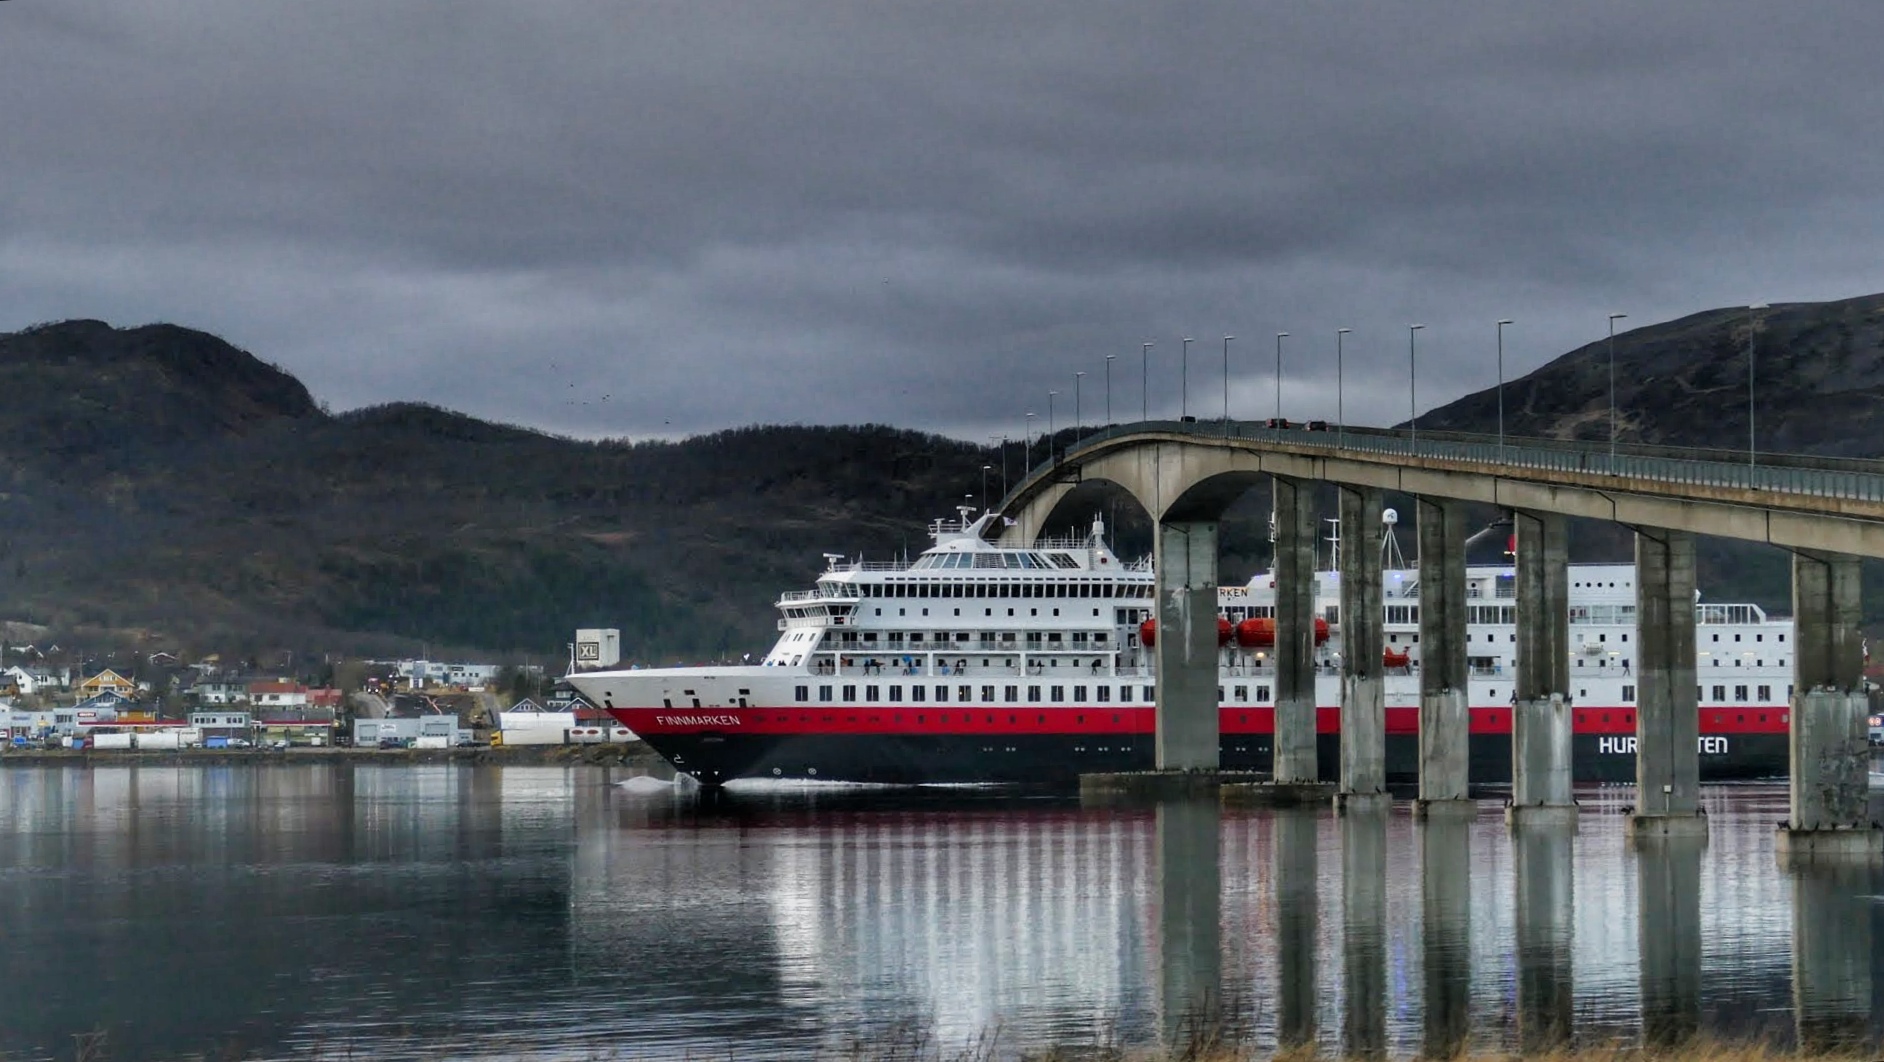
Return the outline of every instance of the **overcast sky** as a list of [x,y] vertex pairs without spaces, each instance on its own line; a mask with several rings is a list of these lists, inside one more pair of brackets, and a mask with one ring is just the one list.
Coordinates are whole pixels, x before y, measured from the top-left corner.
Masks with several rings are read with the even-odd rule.
[[886,422],[976,438],[1020,432],[1027,410],[1071,421],[1074,373],[1084,369],[1083,418],[1104,419],[1106,354],[1117,420],[1140,410],[1140,343],[1151,340],[1153,414],[1178,411],[1180,336],[1191,335],[1191,411],[1222,410],[1222,335],[1231,332],[1232,413],[1268,416],[1276,332],[1285,331],[1289,415],[1333,416],[1335,328],[1348,326],[1346,410],[1357,423],[1405,419],[1408,323],[1421,321],[1419,404],[1433,406],[1494,381],[1494,320],[1507,316],[1507,367],[1521,372],[1603,334],[1612,310],[1640,325],[1715,306],[1843,297],[1884,290],[1884,3],[1850,0],[1797,5],[1729,0],[1372,3],[717,0],[138,0],[9,0],[0,19],[0,330],[79,315],[127,325],[164,319],[214,332],[294,372],[336,409],[410,398],[575,435],[673,435],[757,422]]

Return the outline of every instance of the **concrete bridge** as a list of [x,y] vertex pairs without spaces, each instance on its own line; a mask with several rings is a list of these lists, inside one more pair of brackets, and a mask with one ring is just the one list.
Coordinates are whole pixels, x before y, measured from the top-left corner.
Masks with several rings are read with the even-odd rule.
[[[1638,622],[1636,836],[1706,833],[1699,800],[1694,534],[1701,533],[1778,545],[1792,553],[1795,678],[1791,717],[1791,809],[1779,836],[1780,851],[1807,855],[1884,852],[1884,836],[1869,820],[1859,561],[1884,555],[1884,463],[1623,447],[1349,429],[1325,430],[1186,421],[1139,423],[1093,435],[1034,469],[1001,503],[1008,543],[1031,543],[1065,495],[1086,481],[1107,480],[1131,494],[1154,520],[1157,600],[1156,761],[1158,770],[1194,774],[1218,769],[1217,654],[1218,523],[1228,506],[1266,476],[1272,485],[1276,519],[1276,692],[1273,785],[1302,787],[1317,784],[1313,647],[1315,483],[1336,486],[1343,543],[1378,543],[1385,490],[1415,495],[1421,579],[1418,814],[1466,811],[1468,722],[1464,504],[1483,502],[1512,512],[1516,534],[1517,677],[1513,718],[1513,822],[1572,820],[1567,517],[1614,521],[1635,530]],[[1385,802],[1382,570],[1378,549],[1341,550],[1341,752],[1337,807]]]

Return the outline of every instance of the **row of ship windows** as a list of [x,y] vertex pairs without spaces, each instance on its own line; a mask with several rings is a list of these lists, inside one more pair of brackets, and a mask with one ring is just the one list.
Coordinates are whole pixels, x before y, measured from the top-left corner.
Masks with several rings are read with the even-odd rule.
[[[1102,644],[1108,641],[1109,633],[1105,631],[1044,632],[1031,630],[1019,636],[1014,632],[934,632],[926,637],[929,643],[944,646],[952,642],[966,644],[972,639],[983,644],[999,643],[1012,646],[1020,636],[1027,645],[1045,644],[1060,645],[1069,639],[1072,644],[1083,645],[1089,642]],[[879,640],[879,632],[849,630],[826,635],[826,643],[840,643],[845,646],[862,645],[875,647]],[[880,634],[884,643],[893,646],[925,644],[926,632],[903,632],[893,631]]]
[[[1636,713],[1631,711],[1615,712],[1576,711],[1575,722],[1580,725],[1593,723],[1634,725]],[[962,724],[973,724],[976,718],[973,712],[961,712],[958,718]],[[780,713],[769,721],[776,724],[788,724],[793,721],[789,715]],[[1726,725],[1726,714],[1713,713],[1712,720],[1713,725]],[[890,715],[892,725],[904,725],[904,717],[900,712]],[[825,714],[818,719],[821,723],[830,724],[839,721],[835,715]],[[1735,713],[1735,723],[1742,724],[1748,723],[1748,712]],[[871,715],[862,720],[874,725],[883,723],[883,716]],[[937,713],[938,725],[946,725],[951,721],[948,713]],[[990,712],[982,717],[985,725],[994,725],[998,717]],[[1037,714],[1034,721],[1035,725],[1048,725],[1048,715]],[[1019,715],[1009,712],[1006,721],[1009,725],[1019,725]],[[857,715],[848,713],[843,722],[854,725],[861,721]],[[1755,713],[1758,723],[1769,723],[1769,712]],[[916,714],[916,725],[926,725],[929,717],[925,714]],[[1779,712],[1777,721],[1782,724],[1789,723],[1789,712]],[[1110,715],[1111,725],[1123,724],[1123,717],[1115,713]],[[810,714],[800,714],[796,720],[801,724],[813,722]],[[1081,713],[1075,717],[1075,725],[1086,725],[1087,715]],[[1491,710],[1480,717],[1486,722],[1497,722],[1490,714],[1498,710]],[[1249,725],[1249,715],[1239,715],[1237,725]],[[760,715],[753,722],[763,724],[769,720]],[[1095,713],[1098,722],[1104,723],[1103,713]]]
[[[1032,617],[1038,617],[1040,613],[1039,607],[1028,608],[1028,615]],[[1016,616],[1016,609],[1009,606],[1006,610],[1006,616],[1011,618]],[[1051,616],[1058,618],[1061,614],[1060,608],[1051,608]],[[984,608],[984,617],[990,617],[994,615],[992,608]],[[900,617],[906,615],[907,609],[897,608],[896,615]],[[1095,617],[1100,616],[1100,609],[1094,607],[1091,614]],[[883,615],[883,608],[875,608],[874,615],[879,616]],[[961,616],[961,608],[956,608],[952,611],[954,616]],[[929,609],[923,608],[920,615],[927,617],[930,613]]]
[[1077,560],[1070,553],[1002,552],[962,552],[926,555],[912,565],[912,569],[1036,569],[1051,570],[1056,568],[1073,570],[1079,567]]
[[[872,684],[862,686],[864,702],[903,703],[907,691],[908,703],[949,702],[953,690],[953,701],[965,703],[975,701],[976,687],[971,685],[889,685],[885,688]],[[987,703],[1021,703],[1020,686],[981,685],[979,701]],[[1067,685],[1027,685],[1025,703],[1043,703],[1042,690],[1048,692],[1044,702],[1066,703]],[[827,703],[837,699],[855,703],[860,686],[847,684],[841,687],[841,698],[834,696],[839,687],[824,684],[817,687],[817,701]],[[1109,703],[1115,690],[1107,684],[1091,688],[1097,703]],[[1117,688],[1117,698],[1120,703],[1132,703],[1135,686],[1125,685]],[[1073,703],[1088,700],[1088,685],[1075,685],[1071,687]],[[794,699],[801,703],[811,701],[811,687],[801,685],[794,688]],[[1143,702],[1149,704],[1155,700],[1155,686],[1142,686]],[[1258,700],[1268,699],[1271,690],[1266,686],[1257,686],[1256,691]],[[1239,686],[1235,688],[1238,700],[1248,700],[1249,687]],[[1004,696],[997,701],[996,688],[1002,689]],[[1219,688],[1218,693],[1221,702],[1224,689]],[[886,688],[888,697],[879,697]]]
[[[890,685],[886,687],[870,684],[861,687],[865,703],[904,703],[907,692],[908,703],[946,703],[952,700],[963,703],[975,702],[975,685]],[[981,685],[979,702],[987,703],[1066,703],[1067,685],[1026,685],[1024,702],[1018,685]],[[859,686],[848,684],[840,686],[818,685],[816,701],[823,703],[858,701]],[[1762,702],[1772,701],[1773,686],[1763,684],[1751,688],[1745,684],[1732,686],[1732,702],[1745,703],[1752,699]],[[1704,686],[1696,687],[1697,700],[1728,703],[1728,685],[1713,685],[1710,699]],[[1111,702],[1114,688],[1101,684],[1091,689],[1095,703]],[[794,688],[794,700],[803,704],[812,701],[811,686],[799,685]],[[1070,687],[1074,704],[1088,701],[1088,686],[1076,685]],[[1117,688],[1119,703],[1132,703],[1135,686],[1125,685]],[[1250,701],[1251,686],[1233,686],[1234,702]],[[1620,698],[1627,704],[1636,701],[1636,686],[1623,685]],[[1255,701],[1269,701],[1271,686],[1254,686]],[[1155,702],[1155,686],[1141,686],[1143,703]],[[1225,703],[1225,687],[1217,687],[1218,703]],[[1793,686],[1786,686],[1786,698],[1793,696]],[[1587,698],[1587,689],[1579,689],[1578,698]],[[996,689],[1000,689],[1004,696],[997,701]],[[886,689],[887,697],[879,696]]]
[[914,582],[906,584],[858,584],[857,588],[860,597],[897,599],[964,598],[1012,598],[1031,599],[1054,598],[1152,598],[1154,589],[1152,583],[1080,582],[1049,582],[1026,580],[1004,581],[972,582]]

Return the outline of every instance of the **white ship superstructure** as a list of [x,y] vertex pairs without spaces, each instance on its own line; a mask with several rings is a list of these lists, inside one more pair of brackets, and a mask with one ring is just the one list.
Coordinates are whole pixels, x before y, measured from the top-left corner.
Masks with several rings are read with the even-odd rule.
[[[679,766],[713,783],[741,775],[904,780],[1001,780],[1114,768],[1148,756],[1155,688],[1153,573],[1147,560],[1125,562],[1113,552],[1097,519],[1088,534],[1016,548],[990,542],[994,515],[972,519],[966,512],[931,525],[932,547],[909,561],[873,562],[830,554],[814,588],[780,595],[779,639],[758,665],[595,671],[570,680]],[[1703,770],[1710,756],[1767,771],[1734,747],[1735,736],[1784,735],[1791,678],[1790,621],[1770,618],[1755,604],[1696,602]],[[1569,567],[1570,690],[1579,738],[1590,737],[1589,753],[1633,760],[1636,571],[1629,564],[1580,564]],[[1266,768],[1272,724],[1274,573],[1219,590],[1220,699],[1224,764]],[[1516,656],[1514,571],[1509,565],[1473,565],[1466,570],[1473,741],[1507,735],[1474,752],[1474,778],[1498,773],[1491,757],[1507,756]],[[1383,573],[1385,691],[1391,773],[1394,738],[1417,731],[1420,571],[1402,562]],[[1331,750],[1337,734],[1342,643],[1338,571],[1316,574],[1319,727]],[[1390,526],[1381,546],[1390,562],[1399,559]],[[1324,559],[1332,569],[1339,543],[1330,539]]]

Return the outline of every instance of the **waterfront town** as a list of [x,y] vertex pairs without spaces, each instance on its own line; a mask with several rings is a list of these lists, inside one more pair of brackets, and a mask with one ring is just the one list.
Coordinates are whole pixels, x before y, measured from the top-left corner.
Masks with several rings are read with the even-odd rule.
[[192,661],[166,651],[93,659],[61,646],[6,645],[0,673],[0,754],[57,750],[286,750],[336,748],[462,748],[505,744],[547,744],[625,741],[628,734],[539,665],[414,659],[320,661],[298,669],[288,657],[269,667],[210,654]]

